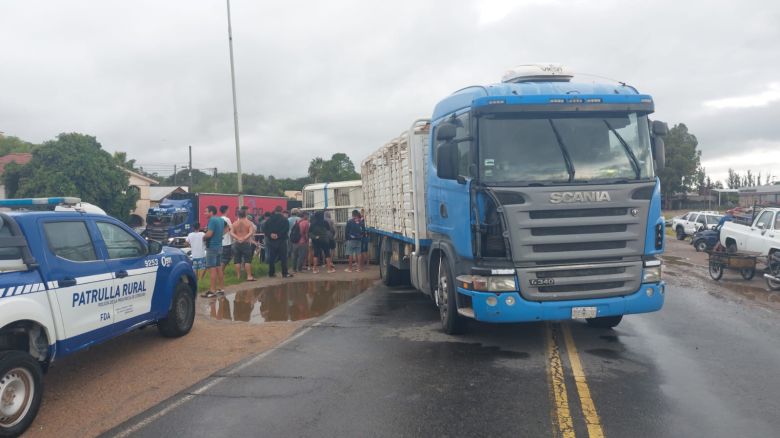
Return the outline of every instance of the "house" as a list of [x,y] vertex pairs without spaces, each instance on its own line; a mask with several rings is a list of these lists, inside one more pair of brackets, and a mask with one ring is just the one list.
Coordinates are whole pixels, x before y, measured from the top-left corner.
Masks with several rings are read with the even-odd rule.
[[0,199],[5,199],[6,195],[4,181],[3,176],[5,169],[6,165],[12,162],[21,165],[28,164],[32,157],[32,153],[11,153],[4,156],[0,157]]
[[122,168],[124,172],[128,174],[129,180],[129,186],[136,188],[139,192],[139,198],[136,204],[136,208],[131,212],[129,224],[134,227],[142,227],[145,223],[145,218],[149,209],[151,206],[150,189],[152,185],[157,185],[159,182],[151,178],[128,169]]

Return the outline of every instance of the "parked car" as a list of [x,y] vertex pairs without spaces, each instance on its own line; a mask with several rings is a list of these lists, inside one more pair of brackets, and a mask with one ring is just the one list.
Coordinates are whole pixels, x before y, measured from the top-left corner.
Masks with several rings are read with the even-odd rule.
[[704,252],[712,250],[719,243],[720,229],[719,227],[714,230],[709,230],[707,229],[696,232],[691,239],[691,243],[697,252]]
[[722,216],[720,213],[713,211],[700,211],[696,212],[690,212],[687,214],[673,219],[673,223],[672,226],[675,231],[678,240],[684,240],[687,236],[692,236],[698,231],[705,229],[714,229],[718,224]]
[[726,247],[728,252],[753,252],[765,255],[770,255],[775,252],[780,251],[780,208],[766,208],[759,213],[755,218],[752,224],[748,225],[743,225],[736,222],[727,222],[722,228],[720,235],[720,242]]

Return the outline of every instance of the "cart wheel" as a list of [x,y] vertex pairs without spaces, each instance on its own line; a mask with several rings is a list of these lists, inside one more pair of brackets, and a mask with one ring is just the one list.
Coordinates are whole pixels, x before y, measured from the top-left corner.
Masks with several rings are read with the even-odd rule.
[[724,269],[722,265],[718,263],[714,262],[710,262],[709,267],[709,273],[712,279],[716,280],[717,281],[721,279],[723,275],[723,271]]
[[743,278],[744,279],[749,281],[750,280],[754,277],[755,273],[755,268],[744,268],[740,270],[740,273]]

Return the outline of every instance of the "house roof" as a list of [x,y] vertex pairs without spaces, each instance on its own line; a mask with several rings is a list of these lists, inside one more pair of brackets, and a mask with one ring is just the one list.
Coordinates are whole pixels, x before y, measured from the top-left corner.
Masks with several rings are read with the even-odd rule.
[[4,174],[5,166],[12,162],[22,165],[29,163],[32,157],[32,153],[11,153],[4,156],[0,157],[0,175]]
[[123,167],[120,167],[121,169],[130,175],[143,180],[150,183],[151,184],[159,184],[159,181],[153,179],[139,173],[130,170]]
[[739,189],[739,194],[749,195],[758,193],[759,194],[776,193],[780,193],[780,184],[775,184],[773,185],[766,185],[750,187],[744,187]]
[[150,186],[149,189],[149,198],[151,201],[158,202],[169,195],[174,192],[180,192],[184,193],[188,192],[187,187],[181,186]]

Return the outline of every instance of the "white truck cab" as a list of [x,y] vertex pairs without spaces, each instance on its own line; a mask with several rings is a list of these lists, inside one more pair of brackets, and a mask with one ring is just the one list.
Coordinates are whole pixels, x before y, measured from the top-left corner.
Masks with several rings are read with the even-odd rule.
[[753,252],[768,255],[774,251],[780,250],[780,208],[766,208],[759,213],[755,218],[752,224],[748,226],[732,222],[728,222],[722,227],[720,238],[721,244],[725,246],[729,252]]

